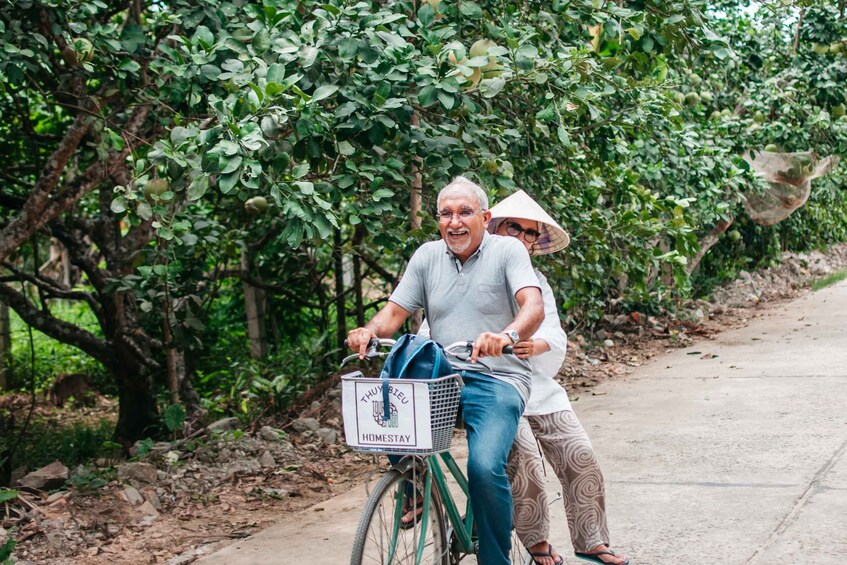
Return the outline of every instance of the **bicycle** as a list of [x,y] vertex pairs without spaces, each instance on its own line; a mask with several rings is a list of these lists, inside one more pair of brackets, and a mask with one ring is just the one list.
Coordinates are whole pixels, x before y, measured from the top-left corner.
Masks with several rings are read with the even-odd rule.
[[[458,407],[463,383],[460,375],[454,374],[442,378],[427,380],[409,379],[395,380],[390,378],[389,383],[426,386],[429,393],[432,446],[424,449],[352,447],[360,451],[384,454],[403,455],[402,459],[383,475],[370,493],[359,522],[352,551],[351,565],[378,563],[383,565],[422,564],[456,565],[465,557],[476,553],[477,547],[473,513],[471,509],[467,478],[449,451],[453,430],[457,421]],[[533,561],[513,532],[510,558],[513,565],[528,565]],[[466,499],[464,515],[450,491],[442,463],[455,480]],[[372,340],[366,359],[382,358],[387,354],[377,349],[393,346],[395,340]],[[357,371],[341,377],[343,382],[381,383],[380,379],[368,379]],[[456,350],[473,348],[473,342],[458,342],[443,348],[448,355],[457,356]],[[355,354],[345,358],[341,365],[359,356]],[[413,518],[406,524],[400,519],[411,514]]]

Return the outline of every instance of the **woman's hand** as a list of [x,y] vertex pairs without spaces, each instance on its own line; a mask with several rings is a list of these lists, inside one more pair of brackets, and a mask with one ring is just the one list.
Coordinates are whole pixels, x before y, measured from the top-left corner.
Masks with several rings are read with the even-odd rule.
[[549,351],[549,346],[545,340],[539,339],[522,340],[513,346],[513,352],[519,359],[525,359]]

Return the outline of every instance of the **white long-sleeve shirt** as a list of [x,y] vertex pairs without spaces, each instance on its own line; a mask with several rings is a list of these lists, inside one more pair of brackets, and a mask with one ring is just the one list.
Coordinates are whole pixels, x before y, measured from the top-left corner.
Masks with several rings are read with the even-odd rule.
[[[531,392],[524,411],[524,416],[537,416],[572,409],[566,392],[555,378],[565,359],[567,347],[567,336],[561,325],[553,292],[544,275],[535,269],[542,295],[545,317],[532,339],[544,339],[551,350],[529,358],[532,366],[531,385]],[[429,326],[425,319],[418,331],[418,335],[429,337]]]
[[572,409],[566,392],[554,378],[565,361],[567,346],[567,336],[561,325],[553,291],[543,274],[536,270],[542,293],[545,317],[541,325],[534,335],[532,339],[543,339],[547,343],[551,350],[530,358],[533,370],[531,380],[532,390],[524,412],[525,416],[536,416]]

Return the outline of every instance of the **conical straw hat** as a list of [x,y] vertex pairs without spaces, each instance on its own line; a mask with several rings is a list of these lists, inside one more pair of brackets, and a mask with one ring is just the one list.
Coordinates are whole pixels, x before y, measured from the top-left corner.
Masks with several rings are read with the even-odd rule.
[[504,199],[490,209],[492,217],[488,227],[489,232],[494,233],[505,218],[518,218],[538,222],[541,235],[532,247],[532,255],[539,255],[553,253],[561,250],[568,246],[570,240],[568,235],[562,227],[548,214],[523,190],[518,191]]

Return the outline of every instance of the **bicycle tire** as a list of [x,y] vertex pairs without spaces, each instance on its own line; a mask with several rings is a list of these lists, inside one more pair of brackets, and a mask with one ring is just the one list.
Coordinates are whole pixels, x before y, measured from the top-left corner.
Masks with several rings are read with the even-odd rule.
[[355,565],[449,565],[449,549],[446,525],[438,489],[433,484],[429,506],[429,522],[423,555],[420,563],[416,563],[416,553],[422,528],[421,520],[407,530],[395,526],[396,506],[402,503],[407,484],[412,483],[418,492],[423,492],[425,474],[414,469],[403,471],[391,468],[377,483],[368,499],[357,528],[350,564]]

